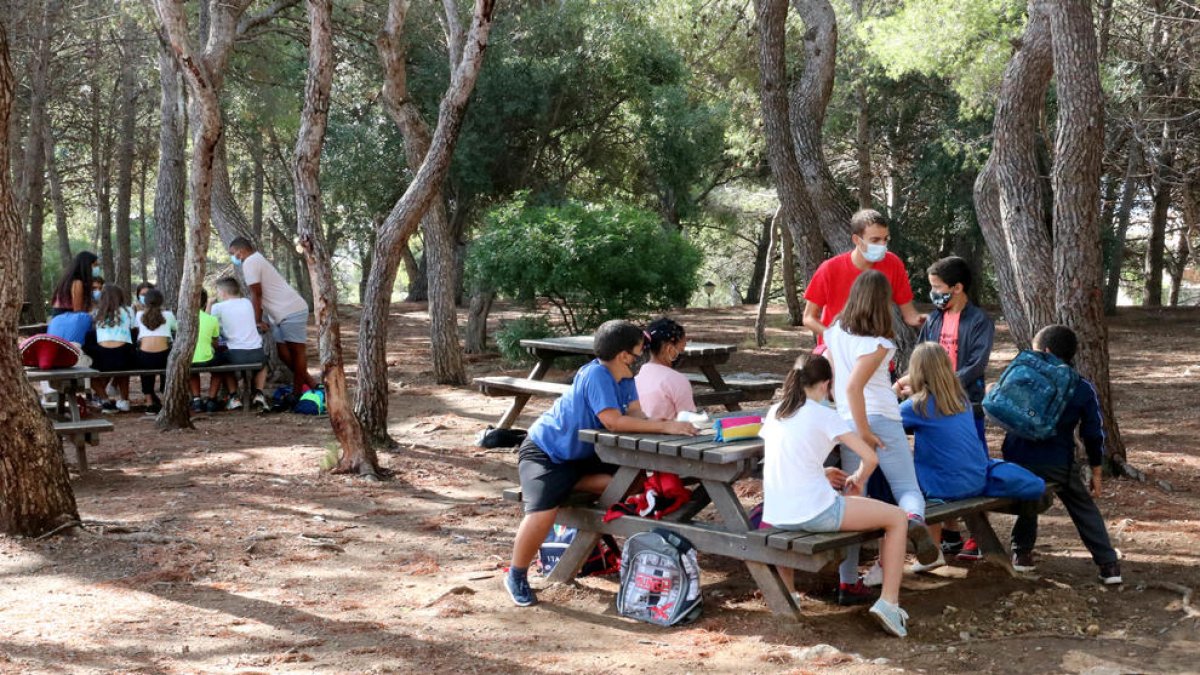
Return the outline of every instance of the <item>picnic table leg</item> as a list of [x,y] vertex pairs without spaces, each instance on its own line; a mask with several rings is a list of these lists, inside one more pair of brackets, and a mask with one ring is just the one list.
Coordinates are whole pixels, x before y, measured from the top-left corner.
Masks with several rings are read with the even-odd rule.
[[[600,532],[579,530],[572,542],[564,552],[548,578],[553,582],[568,582],[573,580],[588,558],[600,537]],[[621,466],[599,499],[600,506],[605,509],[624,499],[642,472],[640,469],[626,466]]]
[[[776,566],[750,561],[744,561],[752,577],[762,592],[765,601],[773,613],[798,618],[799,608],[791,594],[784,585]],[[717,509],[727,529],[736,532],[746,532],[750,530],[749,518],[737,498],[730,485],[717,481],[704,480],[703,484]]]
[[1013,576],[1019,576],[1012,567],[1011,559],[1007,550],[992,527],[986,512],[974,512],[963,517],[972,536],[978,545],[985,561],[989,562],[1000,567]]
[[[518,394],[497,423],[497,427],[501,429],[510,429],[531,397],[529,394]],[[553,361],[553,357],[540,357],[527,378],[534,380],[543,380]]]
[[[731,389],[724,381],[722,377],[714,365],[708,364],[700,366],[701,372],[705,375],[710,386],[716,391],[727,391]],[[737,411],[741,410],[740,405],[736,402],[729,402],[725,404],[728,411]]]

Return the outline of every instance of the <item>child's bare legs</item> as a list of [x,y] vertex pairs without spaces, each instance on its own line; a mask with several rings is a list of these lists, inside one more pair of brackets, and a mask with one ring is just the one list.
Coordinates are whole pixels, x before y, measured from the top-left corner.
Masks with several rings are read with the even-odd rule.
[[200,374],[191,374],[189,380],[189,384],[192,397],[195,398],[200,396],[201,388]]
[[880,562],[884,577],[880,597],[891,604],[898,604],[898,595],[904,568],[907,540],[907,515],[901,508],[872,499],[860,497],[845,497],[845,510],[840,530],[845,531],[854,531],[884,529],[885,533],[880,551]]
[[107,400],[108,398],[106,390],[109,378],[104,378],[98,377],[96,378],[91,378],[91,386],[93,391],[100,400]]
[[254,374],[254,389],[258,391],[263,391],[265,386],[268,372],[266,368],[264,368]]
[[120,395],[121,400],[128,401],[130,396],[130,381],[129,377],[121,377],[114,380]]
[[926,526],[934,543],[939,549],[941,544],[942,524],[930,524]]
[[[515,538],[511,566],[518,568],[528,568],[555,522],[557,508],[530,513],[526,513],[519,526]],[[583,477],[574,485],[574,490],[601,494],[611,481],[611,476],[607,474],[591,474]]]

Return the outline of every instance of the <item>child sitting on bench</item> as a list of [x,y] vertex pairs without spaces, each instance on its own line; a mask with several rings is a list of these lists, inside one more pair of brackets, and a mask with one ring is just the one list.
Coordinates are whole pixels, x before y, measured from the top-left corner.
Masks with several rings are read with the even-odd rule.
[[[228,276],[220,279],[215,283],[217,301],[209,311],[220,323],[220,332],[226,342],[225,362],[232,365],[255,364],[264,364],[254,375],[253,390],[251,406],[266,409],[267,401],[263,390],[267,375],[262,337],[258,330],[253,305],[249,299],[243,297],[237,279]],[[237,375],[230,373],[224,375],[225,386],[232,393],[237,392]]]
[[504,586],[515,604],[523,607],[535,604],[537,600],[527,578],[528,568],[555,521],[558,509],[574,490],[601,494],[608,485],[617,467],[602,462],[596,455],[594,445],[579,440],[580,430],[602,428],[616,432],[694,435],[697,429],[689,423],[646,419],[639,404],[632,368],[642,355],[644,336],[642,330],[628,321],[612,320],[601,325],[594,335],[594,350],[598,358],[583,366],[576,374],[570,388],[533,425],[526,440],[519,450],[518,469],[525,515],[516,533],[510,569],[504,576]]
[[[218,319],[201,308],[198,312],[198,321],[197,338],[192,363],[192,368],[218,366],[224,363],[223,353],[216,350],[218,336],[220,328]],[[211,401],[217,396],[223,377],[219,374],[211,374],[208,397],[201,399],[201,379],[199,373],[192,372],[189,383],[192,396],[191,408],[193,412],[203,412],[209,410]],[[208,292],[201,288],[201,307],[208,307]]]

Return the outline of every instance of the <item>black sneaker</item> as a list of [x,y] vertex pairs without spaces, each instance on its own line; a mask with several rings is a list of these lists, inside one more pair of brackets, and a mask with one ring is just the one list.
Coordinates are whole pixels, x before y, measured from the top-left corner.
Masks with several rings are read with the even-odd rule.
[[942,534],[941,549],[943,553],[946,557],[952,557],[961,551],[964,546],[964,542],[960,533],[950,530],[944,529]]
[[1099,577],[1102,583],[1106,585],[1118,585],[1123,583],[1119,562],[1114,562],[1103,564],[1099,566]]
[[206,398],[204,401],[206,413],[216,413],[224,408],[224,406],[220,400],[216,398]]
[[940,548],[934,542],[927,528],[923,517],[911,513],[908,517],[908,539],[913,545],[918,561],[924,565],[929,565],[938,559],[941,554]]
[[1014,552],[1012,556],[1012,566],[1015,571],[1020,572],[1032,572],[1036,571],[1036,564],[1032,552]]
[[115,401],[109,400],[105,400],[101,405],[101,410],[102,414],[116,414],[118,411],[118,409]]
[[200,413],[205,412],[205,406],[203,400],[199,396],[194,396],[191,400],[191,411],[196,413]]
[[160,401],[155,401],[145,407],[145,413],[148,415],[156,415],[163,409]]
[[850,606],[870,603],[876,600],[878,596],[876,590],[865,585],[860,578],[855,584],[839,583],[837,598],[838,604],[842,606]]
[[536,604],[537,599],[531,587],[528,582],[527,576],[516,578],[511,571],[504,575],[504,585],[514,604],[520,607],[526,607]]

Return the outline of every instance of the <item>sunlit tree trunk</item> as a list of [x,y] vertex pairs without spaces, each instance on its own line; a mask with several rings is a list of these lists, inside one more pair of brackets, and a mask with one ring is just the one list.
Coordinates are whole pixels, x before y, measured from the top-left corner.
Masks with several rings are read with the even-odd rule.
[[18,350],[17,322],[24,295],[24,285],[21,273],[25,239],[22,225],[17,215],[10,179],[10,114],[14,97],[14,79],[10,64],[7,32],[4,21],[0,19],[0,277],[6,280],[0,287],[0,390],[5,391],[5,403],[0,408],[0,425],[4,430],[3,450],[0,454],[0,530],[8,535],[37,536],[79,518],[60,443],[47,416],[42,411],[38,397],[26,378]]
[[1101,87],[1095,30],[1089,0],[1059,0],[1052,4],[1050,15],[1053,49],[1053,66],[1057,76],[1058,117],[1052,182],[1054,193],[1054,249],[1055,299],[1058,321],[1073,328],[1079,339],[1079,351],[1074,362],[1081,373],[1095,384],[1100,397],[1106,432],[1106,458],[1120,467],[1127,456],[1114,411],[1110,383],[1107,327],[1103,312],[1101,235],[1098,223],[1104,139],[1104,95]]
[[[452,78],[440,106],[437,127],[425,142],[420,131],[428,129],[407,93],[407,76],[402,33],[409,5],[408,0],[390,0],[385,28],[377,42],[385,73],[383,97],[385,107],[405,137],[407,162],[415,175],[404,194],[393,207],[377,233],[374,261],[364,300],[359,334],[358,365],[359,388],[355,411],[371,444],[386,447],[394,444],[387,432],[388,384],[386,359],[387,313],[398,267],[408,240],[436,201],[440,201],[440,193],[471,93],[483,61],[495,7],[495,0],[475,0],[471,30],[464,41],[451,40]],[[362,459],[343,455],[342,464],[358,462]],[[455,43],[461,45],[461,55],[455,60]]]
[[186,142],[186,111],[182,75],[175,59],[164,46],[158,55],[159,77],[161,93],[158,161],[154,202],[156,279],[157,285],[167,299],[169,305],[173,306],[178,296],[183,267],[185,242]]

